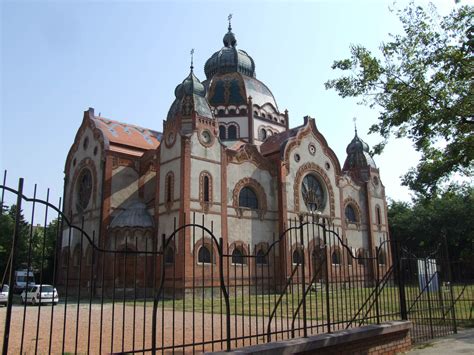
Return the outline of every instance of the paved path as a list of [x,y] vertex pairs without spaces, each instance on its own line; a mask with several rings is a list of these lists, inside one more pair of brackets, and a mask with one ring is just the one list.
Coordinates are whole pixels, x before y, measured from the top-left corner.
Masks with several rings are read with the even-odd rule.
[[449,354],[474,354],[474,328],[463,330],[456,334],[427,342],[428,343],[421,344],[407,353],[407,355],[423,355],[434,354],[438,355]]

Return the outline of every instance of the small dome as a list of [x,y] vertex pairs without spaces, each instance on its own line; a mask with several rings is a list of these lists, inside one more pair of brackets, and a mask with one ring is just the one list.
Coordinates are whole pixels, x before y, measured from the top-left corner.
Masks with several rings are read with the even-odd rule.
[[354,137],[348,146],[347,145],[346,152],[348,154],[350,154],[361,151],[368,153],[369,152],[369,148],[368,144],[363,141],[358,137],[357,132],[356,133]]
[[216,74],[220,74],[234,72],[238,72],[251,77],[255,77],[255,64],[252,58],[244,51],[235,48],[237,41],[235,36],[230,27],[229,30],[225,35],[223,39],[224,46],[220,51],[216,52],[206,61],[204,69],[207,80],[211,78]]
[[175,92],[176,99],[180,99],[187,95],[192,95],[194,94],[205,98],[206,90],[204,86],[194,74],[192,70],[186,79],[185,77],[183,82],[176,87]]
[[140,202],[135,202],[128,207],[124,210],[119,213],[112,221],[109,228],[122,228],[126,227],[133,228],[153,228],[154,224],[152,218],[148,212],[144,203]]
[[[369,167],[373,168],[377,168],[375,163],[372,157],[369,153],[369,145],[359,138],[356,131],[354,137],[347,147],[346,149],[347,155],[343,168],[343,171],[350,171],[356,169],[365,169]],[[367,177],[363,176],[363,180]]]
[[213,116],[209,105],[206,98],[206,89],[205,87],[194,74],[192,65],[190,73],[175,89],[175,99],[171,106],[167,116],[167,120],[171,120],[179,114],[186,116],[191,115],[193,111],[203,117],[213,118]]

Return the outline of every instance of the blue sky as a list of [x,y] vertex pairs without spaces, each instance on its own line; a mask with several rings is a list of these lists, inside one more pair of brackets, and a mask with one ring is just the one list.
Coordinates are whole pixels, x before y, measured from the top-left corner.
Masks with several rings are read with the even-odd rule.
[[[101,1],[2,1],[1,8],[0,170],[8,169],[9,185],[15,185],[18,177],[25,177],[28,194],[36,182],[42,190],[51,187],[51,198],[54,202],[62,193],[64,161],[86,109],[92,107],[103,116],[161,131],[163,121],[174,98],[174,87],[188,75],[191,48],[195,48],[195,72],[201,80],[205,79],[203,69],[205,60],[222,47],[222,38],[227,29],[227,15],[233,13],[232,27],[238,42],[238,48],[246,50],[255,60],[257,77],[271,89],[281,110],[289,109],[290,127],[301,124],[305,114],[315,117],[319,129],[326,138],[343,165],[347,145],[353,137],[353,117],[357,117],[359,135],[371,145],[377,143],[381,137],[367,134],[368,128],[376,122],[377,112],[356,104],[357,100],[340,98],[336,92],[324,90],[324,82],[339,75],[329,67],[334,60],[348,57],[350,44],[362,44],[375,51],[381,42],[389,40],[388,33],[400,32],[399,20],[388,9],[392,3],[387,1],[328,1]],[[410,200],[409,190],[400,186],[400,176],[417,163],[418,156],[408,141],[392,140],[383,155],[375,157],[388,197],[397,200]],[[434,1],[441,15],[457,6],[454,0]],[[396,6],[402,7],[407,2],[401,1]],[[461,5],[474,2],[461,0]]]

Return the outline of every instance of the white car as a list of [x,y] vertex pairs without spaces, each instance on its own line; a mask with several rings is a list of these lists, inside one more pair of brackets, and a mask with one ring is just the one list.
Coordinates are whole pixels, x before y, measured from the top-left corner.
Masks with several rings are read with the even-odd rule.
[[4,284],[2,289],[0,291],[0,305],[2,305],[2,304],[6,306],[8,302],[9,288],[9,286],[5,284]]
[[29,288],[28,292],[25,290],[22,292],[21,297],[23,303],[30,303],[34,305],[41,303],[51,303],[55,305],[59,302],[59,297],[57,291],[53,286],[49,285],[41,284],[43,285],[34,285]]

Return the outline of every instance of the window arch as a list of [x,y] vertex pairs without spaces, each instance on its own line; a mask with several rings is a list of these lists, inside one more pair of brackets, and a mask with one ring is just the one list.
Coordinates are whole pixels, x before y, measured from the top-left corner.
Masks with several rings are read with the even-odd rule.
[[300,249],[296,249],[293,251],[292,258],[292,263],[297,265],[302,264],[303,260],[302,251]]
[[339,249],[337,249],[332,252],[331,259],[333,265],[340,265],[341,263],[341,253]]
[[219,137],[221,140],[225,140],[226,138],[226,127],[224,125],[220,125],[219,128]]
[[218,117],[221,117],[225,116],[225,110],[223,109],[219,109],[217,113]]
[[357,223],[358,221],[357,213],[352,205],[353,204],[347,204],[345,208],[345,213],[346,221],[350,222],[351,223]]
[[239,115],[246,116],[247,114],[247,109],[243,108],[244,109],[240,109],[239,113],[241,114]]
[[204,202],[209,202],[210,200],[209,184],[210,184],[208,176],[204,176],[203,183],[203,198]]
[[201,263],[211,263],[211,253],[208,246],[207,245],[203,245],[199,248],[198,255],[198,262]]
[[238,138],[237,131],[237,126],[233,124],[228,126],[228,134],[227,136],[229,140],[236,140]]
[[237,264],[242,265],[246,264],[246,261],[244,256],[245,254],[241,247],[235,247],[232,253],[232,264]]
[[252,209],[258,209],[259,205],[257,195],[254,190],[247,186],[245,186],[240,190],[239,197],[239,207],[244,207]]
[[264,141],[267,137],[267,132],[264,128],[260,128],[259,133],[259,140]]
[[229,109],[229,115],[234,116],[236,115],[236,109]]

